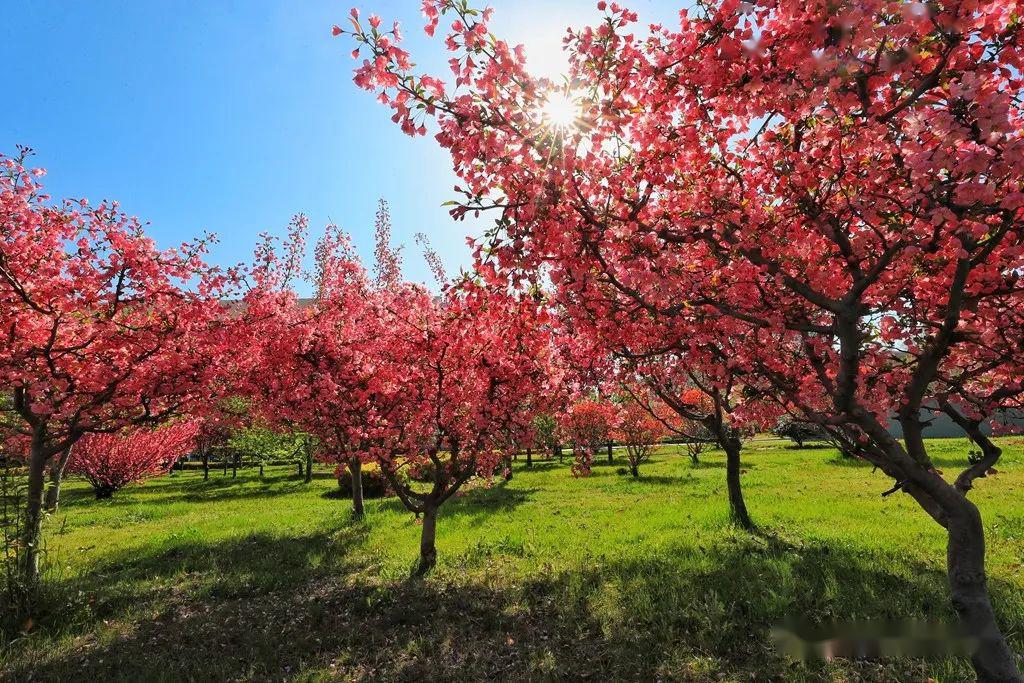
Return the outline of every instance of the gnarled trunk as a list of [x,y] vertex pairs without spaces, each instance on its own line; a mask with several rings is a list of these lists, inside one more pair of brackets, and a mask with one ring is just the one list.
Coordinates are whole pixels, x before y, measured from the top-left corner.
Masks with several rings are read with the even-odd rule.
[[361,461],[357,458],[350,458],[348,462],[348,468],[351,476],[353,516],[355,518],[360,518],[364,515],[363,492],[361,473]]
[[613,449],[614,441],[609,440],[607,444],[607,456],[609,465],[614,463]]
[[946,511],[948,527],[947,568],[952,603],[967,633],[977,639],[977,648],[972,657],[972,663],[980,681],[1005,682],[1018,682],[1022,680],[1016,665],[1015,658],[999,628],[990,600],[984,563],[985,557],[984,530],[980,513],[974,504],[961,495],[959,501]]
[[203,477],[204,480],[208,480],[210,467],[209,466],[209,448],[204,447],[202,452],[204,476]]
[[313,453],[312,448],[307,445],[305,452],[305,473],[304,482],[308,484],[312,479]]
[[970,659],[980,682],[1023,682],[1015,658],[998,626],[989,596],[985,566],[984,528],[979,510],[965,495],[964,482],[958,480],[959,487],[949,484],[928,469],[932,466],[923,439],[923,429],[916,410],[904,410],[900,421],[904,431],[905,452],[879,425],[871,424],[873,440],[907,477],[897,485],[910,494],[927,513],[947,530],[947,572],[952,604],[968,636],[977,638],[977,648]]
[[428,504],[423,510],[419,565],[416,572],[416,576],[423,576],[435,567],[437,555],[435,541],[436,533],[437,507]]
[[527,468],[531,468],[533,466],[532,457],[532,449],[527,447],[526,452],[526,464],[525,462]]
[[749,531],[755,529],[746,508],[741,485],[741,461],[740,457],[741,445],[740,440],[732,436],[722,439],[721,445],[726,452],[726,467],[728,496],[732,518],[742,528]]
[[67,447],[62,453],[56,464],[51,468],[50,477],[50,484],[46,491],[44,505],[46,510],[52,513],[57,511],[59,504],[59,496],[64,472],[71,455],[71,447]]

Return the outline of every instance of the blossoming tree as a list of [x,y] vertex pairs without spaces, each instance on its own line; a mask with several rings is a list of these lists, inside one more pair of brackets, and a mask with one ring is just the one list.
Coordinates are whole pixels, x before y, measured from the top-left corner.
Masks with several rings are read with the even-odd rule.
[[572,471],[574,476],[589,476],[591,469],[594,453],[611,439],[617,426],[618,417],[615,405],[610,400],[584,399],[570,406],[565,412],[560,421],[562,432],[572,441],[574,456]]
[[[384,306],[387,335],[382,336],[380,373],[390,381],[372,395],[372,409],[383,417],[371,428],[370,451],[406,508],[423,517],[418,574],[426,573],[436,564],[436,525],[439,508],[474,475],[489,478],[506,454],[503,449],[515,448],[518,439],[508,439],[509,434],[529,434],[534,417],[545,407],[541,398],[556,381],[550,366],[553,350],[546,324],[548,312],[531,297],[485,288],[467,280],[435,297],[423,288],[411,285],[392,292]],[[399,475],[409,468],[425,468],[432,476],[425,489]]]
[[[480,254],[506,268],[527,272],[547,269],[556,286],[613,288],[659,319],[687,306],[733,320],[729,338],[709,330],[709,340],[732,340],[739,365],[801,418],[854,433],[864,454],[948,533],[947,569],[954,608],[979,643],[972,660],[981,679],[1021,680],[1015,659],[997,625],[986,588],[983,520],[966,487],[984,471],[972,465],[950,483],[933,467],[923,436],[922,408],[954,395],[974,382],[960,354],[977,358],[995,320],[1008,320],[1020,305],[1024,154],[1019,3],[940,2],[894,4],[878,0],[810,4],[711,2],[680,14],[680,27],[635,32],[636,13],[601,1],[602,23],[567,34],[571,70],[563,84],[529,77],[520,51],[490,35],[489,16],[453,0],[424,2],[430,34],[448,14],[454,89],[433,76],[415,74],[396,33],[353,27],[358,50],[367,54],[355,82],[378,93],[407,133],[424,135],[428,116],[437,119],[439,142],[450,150],[466,196],[455,216],[495,208],[502,220]],[[1017,399],[995,388],[968,392],[986,400],[985,416]],[[1019,349],[992,359],[991,381],[1008,381],[996,368],[1016,365]],[[905,441],[894,439],[886,427],[891,417],[901,424]]]
[[0,353],[0,387],[13,393],[12,410],[17,417],[16,430],[27,440],[29,477],[25,533],[25,573],[30,579],[37,575],[45,471],[50,462],[86,434],[115,432],[127,426],[156,423],[181,411],[215,370],[211,358],[230,336],[223,324],[220,300],[231,276],[209,268],[201,261],[206,241],[184,244],[178,249],[161,251],[144,235],[142,223],[121,213],[113,202],[91,206],[84,200],[50,205],[37,180],[41,172],[26,169],[21,158],[0,158],[0,326],[4,330]]
[[634,478],[639,478],[639,466],[649,460],[659,441],[667,435],[668,430],[664,422],[660,420],[639,401],[630,400],[620,407],[616,432],[618,439],[624,445],[630,472]]
[[[376,341],[378,317],[374,308],[369,279],[346,234],[330,225],[314,249],[315,272],[310,276],[315,290],[312,301],[300,302],[292,284],[303,275],[302,266],[307,228],[305,217],[294,218],[282,258],[269,240],[260,247],[254,287],[244,299],[247,318],[261,330],[258,356],[245,383],[264,419],[280,428],[300,431],[313,437],[321,458],[347,467],[352,475],[353,514],[358,517],[364,513],[361,483],[361,453],[368,423],[374,419],[366,401],[379,365],[371,345]],[[312,473],[307,465],[307,482]]]

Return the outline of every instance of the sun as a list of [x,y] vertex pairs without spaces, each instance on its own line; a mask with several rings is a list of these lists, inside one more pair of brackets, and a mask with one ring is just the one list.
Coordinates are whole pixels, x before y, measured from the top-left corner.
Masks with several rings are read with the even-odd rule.
[[577,122],[580,115],[580,107],[567,91],[552,91],[547,96],[541,110],[546,123],[552,128],[564,131],[577,126]]

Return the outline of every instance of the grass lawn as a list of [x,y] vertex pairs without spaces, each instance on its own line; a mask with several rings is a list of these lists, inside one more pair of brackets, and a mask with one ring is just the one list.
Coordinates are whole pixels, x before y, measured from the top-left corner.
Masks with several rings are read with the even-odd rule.
[[[794,663],[773,652],[768,626],[790,614],[819,620],[905,617],[950,618],[944,563],[945,534],[905,495],[879,496],[892,482],[866,465],[842,462],[830,448],[793,449],[773,440],[755,440],[744,454],[746,503],[761,533],[745,535],[728,525],[723,454],[709,451],[697,468],[671,447],[662,448],[636,481],[598,460],[591,478],[574,480],[566,463],[540,461],[530,471],[517,462],[512,480],[473,488],[444,506],[438,524],[439,567],[425,582],[407,578],[417,558],[419,526],[395,499],[368,501],[366,521],[350,521],[348,501],[334,497],[335,483],[326,467],[306,486],[290,467],[268,469],[264,480],[248,469],[234,479],[214,470],[206,483],[197,472],[178,473],[118,492],[110,501],[95,501],[83,481],[69,482],[60,512],[46,521],[46,542],[57,613],[42,617],[30,632],[0,653],[0,677],[15,680],[547,680],[819,681],[972,680],[966,660]],[[1024,651],[1024,448],[1019,440],[1003,440],[1007,450],[996,476],[980,480],[972,494],[986,522],[991,588],[1001,623],[1017,652]],[[966,459],[966,441],[932,441],[936,464],[950,477]]]

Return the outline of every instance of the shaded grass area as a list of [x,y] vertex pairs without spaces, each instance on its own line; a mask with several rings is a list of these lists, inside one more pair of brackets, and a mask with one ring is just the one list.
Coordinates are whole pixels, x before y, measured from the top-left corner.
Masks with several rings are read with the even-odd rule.
[[[121,492],[111,501],[92,501],[82,483],[72,483],[63,511],[47,522],[48,555],[68,604],[59,617],[40,624],[3,651],[0,673],[9,680],[486,680],[671,680],[694,681],[807,680],[970,680],[964,660],[792,663],[773,652],[767,628],[787,616],[803,615],[817,621],[910,617],[949,619],[942,532],[905,496],[879,497],[891,483],[868,467],[836,465],[838,454],[828,449],[785,449],[782,442],[756,441],[748,447],[744,485],[759,534],[743,534],[728,526],[721,453],[708,452],[696,469],[673,448],[662,448],[637,480],[615,474],[622,463],[596,463],[591,478],[572,479],[566,463],[540,461],[531,471],[518,464],[511,482],[476,487],[446,504],[438,525],[439,570],[424,582],[407,579],[415,559],[419,526],[394,499],[369,501],[365,522],[351,522],[345,501],[324,496],[336,484],[326,477],[305,485],[289,470],[269,470],[265,480],[243,471],[237,480],[184,472]],[[987,521],[992,588],[1001,622],[1019,652],[1024,646],[1024,506],[1019,505],[1024,479],[1020,446],[1010,441],[1001,473],[980,481],[974,495]],[[938,466],[951,468],[966,458],[965,442],[933,443]]]

